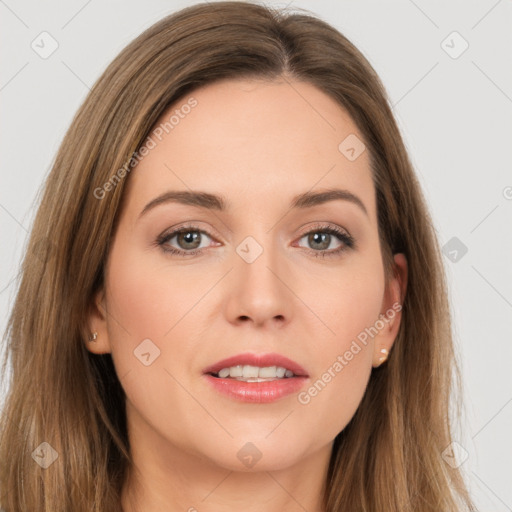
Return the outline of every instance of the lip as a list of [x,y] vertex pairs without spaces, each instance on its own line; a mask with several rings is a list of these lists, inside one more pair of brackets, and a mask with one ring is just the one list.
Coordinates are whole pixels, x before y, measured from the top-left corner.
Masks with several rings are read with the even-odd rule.
[[212,365],[207,367],[203,370],[203,374],[218,373],[221,369],[239,365],[249,365],[263,367],[280,366],[292,371],[297,377],[309,377],[309,376],[304,368],[294,361],[286,357],[276,353],[260,354],[248,353],[244,353],[219,361]]
[[208,374],[204,374],[203,376],[209,384],[217,391],[232,399],[243,402],[256,403],[267,403],[274,402],[293,393],[297,393],[309,380],[309,377],[292,377],[263,382],[246,382],[228,378],[218,378]]
[[[260,354],[244,353],[220,361],[204,369],[203,375],[207,382],[217,391],[235,400],[252,403],[270,403],[300,390],[309,380],[309,376],[303,367],[291,359],[276,353]],[[213,377],[212,373],[218,373],[221,369],[238,365],[249,365],[261,367],[280,366],[290,370],[294,373],[293,377],[285,378],[262,382],[245,382],[230,378]]]

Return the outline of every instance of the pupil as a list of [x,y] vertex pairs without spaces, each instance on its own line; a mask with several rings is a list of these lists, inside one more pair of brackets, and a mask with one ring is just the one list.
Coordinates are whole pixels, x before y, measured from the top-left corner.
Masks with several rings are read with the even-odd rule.
[[[191,248],[195,248],[199,245],[197,242],[199,238],[199,233],[197,232],[182,232],[179,237],[181,240],[185,238],[185,244],[190,244],[196,242],[196,244]],[[186,248],[190,248],[192,247],[188,247]]]
[[[320,243],[322,246],[318,248],[322,249],[326,249],[329,245],[329,240],[330,234],[324,233],[315,233],[311,235],[310,236],[310,242],[312,241],[315,243]],[[322,243],[321,239],[323,238],[325,239]],[[327,243],[325,240],[327,237]]]

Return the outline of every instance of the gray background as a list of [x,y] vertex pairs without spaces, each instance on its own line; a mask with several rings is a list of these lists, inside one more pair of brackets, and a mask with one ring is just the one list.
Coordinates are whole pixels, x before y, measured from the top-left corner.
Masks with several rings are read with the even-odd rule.
[[[364,53],[383,80],[431,210],[444,253],[454,317],[454,333],[463,373],[466,409],[454,449],[443,454],[447,463],[461,464],[477,504],[482,511],[512,511],[512,388],[511,384],[512,296],[512,179],[510,150],[512,135],[512,0],[429,2],[424,0],[368,1],[319,1],[267,2],[267,4],[306,8],[335,26]],[[106,66],[130,40],[165,15],[193,3],[189,1],[162,0],[136,1],[106,0],[30,1],[0,0],[0,44],[2,63],[0,70],[1,132],[0,243],[0,328],[3,332],[16,289],[15,279],[35,211],[34,197],[50,169],[60,143],[76,110]],[[59,45],[50,56],[40,54],[51,49],[52,39]]]

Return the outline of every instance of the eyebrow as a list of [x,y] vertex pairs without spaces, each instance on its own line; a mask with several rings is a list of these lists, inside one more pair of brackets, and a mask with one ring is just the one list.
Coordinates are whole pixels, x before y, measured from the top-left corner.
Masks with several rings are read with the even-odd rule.
[[[139,214],[139,218],[146,214],[147,212],[160,205],[172,202],[182,204],[195,206],[203,208],[222,212],[228,210],[228,201],[222,196],[200,191],[167,191],[149,202]],[[290,203],[289,209],[306,209],[332,201],[337,200],[341,200],[350,202],[356,205],[368,216],[368,212],[364,204],[360,198],[348,190],[342,189],[328,189],[328,190],[317,192],[305,192],[294,197]]]

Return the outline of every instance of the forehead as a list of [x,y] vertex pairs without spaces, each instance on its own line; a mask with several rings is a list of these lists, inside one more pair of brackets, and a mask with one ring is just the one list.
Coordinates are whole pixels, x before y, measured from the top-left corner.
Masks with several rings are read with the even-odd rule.
[[345,188],[361,197],[371,216],[375,217],[373,182],[371,176],[369,153],[364,148],[362,136],[348,113],[335,101],[311,84],[284,79],[279,81],[247,80],[225,80],[204,86],[177,101],[160,118],[151,132],[152,148],[139,162],[129,176],[127,204],[139,210],[151,199],[168,190],[201,190],[225,196],[229,206],[239,207],[264,201],[267,206],[274,200],[283,206],[286,199],[307,191],[325,188]]

